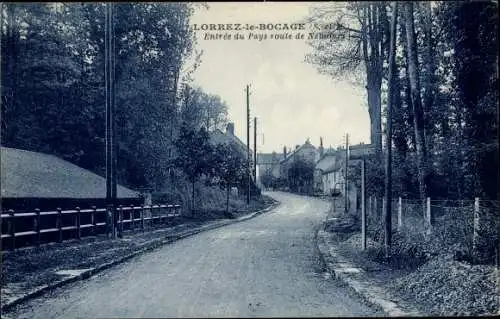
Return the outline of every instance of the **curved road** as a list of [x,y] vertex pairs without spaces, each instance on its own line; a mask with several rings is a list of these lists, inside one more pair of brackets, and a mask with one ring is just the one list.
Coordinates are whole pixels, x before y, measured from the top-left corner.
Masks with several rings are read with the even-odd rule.
[[75,283],[55,290],[50,294],[22,305],[9,315],[19,318],[129,317],[213,317],[330,316],[369,316],[380,315],[360,301],[346,289],[325,274],[316,249],[314,237],[317,229],[325,217],[328,204],[321,200],[283,193],[273,192],[268,194],[283,203],[279,207],[254,219],[198,234],[137,257],[87,280]]

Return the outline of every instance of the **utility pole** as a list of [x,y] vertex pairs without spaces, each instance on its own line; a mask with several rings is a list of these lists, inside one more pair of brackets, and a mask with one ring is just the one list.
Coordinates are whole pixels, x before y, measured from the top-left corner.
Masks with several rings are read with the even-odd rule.
[[344,213],[347,214],[348,212],[349,199],[348,196],[348,171],[349,149],[349,136],[347,132],[346,135],[346,141],[345,160],[345,179],[344,188],[345,186],[344,192],[345,202]]
[[251,183],[250,181],[251,177],[250,158],[250,116],[249,95],[249,85],[247,85],[246,88],[246,94],[247,116],[247,206],[250,202],[250,187]]
[[254,117],[254,180],[256,184],[257,182],[257,170],[256,172],[257,166],[257,117]]
[[394,88],[396,69],[395,57],[396,53],[396,29],[397,23],[398,5],[395,0],[393,3],[393,13],[391,21],[390,46],[389,67],[388,103],[387,110],[386,139],[386,145],[387,149],[385,165],[385,212],[385,241],[384,239],[385,247],[385,257],[389,259],[391,252],[392,230],[392,150],[392,115],[395,91]]
[[105,66],[106,106],[106,202],[108,209],[108,216],[112,217],[108,225],[112,227],[113,238],[116,236],[116,228],[117,222],[116,209],[116,197],[117,193],[116,189],[116,156],[117,154],[115,136],[114,111],[115,99],[114,93],[115,89],[114,82],[114,37],[113,14],[113,3],[106,3],[105,28]]
[[366,167],[365,169],[366,162],[365,158],[363,158],[361,164],[361,222],[362,244],[362,250],[366,250],[366,185]]
[[[4,23],[3,22],[3,2],[0,2],[0,44],[2,43],[3,27]],[[0,111],[0,142],[1,140],[1,132],[4,131],[4,121],[5,121],[2,117],[3,112]],[[4,109],[3,108],[3,93],[2,89],[3,87],[1,84],[0,86],[0,110]],[[0,45],[0,65],[3,65],[2,60],[2,45]],[[2,79],[2,70],[0,67],[0,79]],[[1,215],[0,217],[0,224],[1,222]]]

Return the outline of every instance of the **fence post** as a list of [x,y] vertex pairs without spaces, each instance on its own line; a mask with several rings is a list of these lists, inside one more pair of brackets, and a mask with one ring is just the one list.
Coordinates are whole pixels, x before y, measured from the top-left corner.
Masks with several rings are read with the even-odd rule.
[[130,229],[133,230],[134,230],[135,222],[135,214],[134,205],[132,204],[130,204],[131,211],[130,214],[131,218]]
[[141,204],[140,216],[141,220],[141,227],[143,231],[145,227],[143,226],[145,226],[144,223],[144,206],[145,205]]
[[36,245],[37,247],[40,246],[41,237],[40,228],[40,209],[36,208],[35,210],[36,216],[35,222],[36,240]]
[[362,250],[366,250],[366,241],[367,243],[366,236],[366,198],[365,175],[365,161],[363,158],[361,165],[361,214],[362,219],[361,217],[362,226],[361,224],[362,236]]
[[96,232],[96,221],[95,217],[96,211],[97,210],[96,206],[92,206],[91,220],[92,228],[92,236],[95,236]]
[[374,200],[374,206],[373,204],[374,212],[373,217],[375,217],[375,219],[378,219],[378,207],[377,198],[375,195]]
[[385,197],[382,197],[382,211],[380,215],[381,219],[382,219],[384,214],[385,214],[386,208],[386,204]]
[[402,199],[400,196],[398,199],[398,226],[397,228],[400,232],[402,229],[403,225],[402,208]]
[[479,212],[480,211],[479,206],[479,199],[477,196],[474,201],[473,232],[473,258],[475,263],[478,260],[479,250],[478,244],[479,242],[480,219]]
[[57,216],[57,220],[58,236],[58,241],[59,243],[62,242],[62,210],[61,208],[57,208],[57,212],[58,212]]
[[77,234],[77,239],[81,239],[81,229],[80,224],[81,226],[81,220],[80,207],[76,207],[76,225],[77,229],[76,236]]
[[371,215],[372,209],[372,196],[370,195],[368,202],[368,209],[367,211],[368,215]]
[[123,229],[123,206],[121,205],[119,205],[119,223],[118,227],[119,231],[118,237],[121,238],[122,238],[123,234],[122,235]]
[[156,205],[151,205],[151,212],[150,227],[154,227],[155,225],[155,220],[152,218],[157,216],[154,216],[155,214]]
[[431,212],[430,197],[427,197],[426,200],[426,216],[427,228],[427,232],[426,230],[427,235],[430,235],[432,231],[431,229],[432,227],[431,216]]
[[109,238],[112,232],[112,227],[114,228],[113,222],[111,217],[112,217],[113,212],[112,207],[109,203],[108,205],[106,205],[105,219],[106,227],[106,232],[107,238]]
[[14,210],[10,209],[9,208],[8,212],[10,216],[9,221],[9,232],[11,240],[10,244],[11,244],[10,248],[12,251],[15,250],[15,219]]

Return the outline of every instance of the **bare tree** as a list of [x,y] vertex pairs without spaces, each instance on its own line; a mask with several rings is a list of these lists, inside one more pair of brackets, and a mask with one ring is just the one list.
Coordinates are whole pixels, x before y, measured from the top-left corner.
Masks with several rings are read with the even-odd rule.
[[[321,73],[328,74],[334,77],[356,76],[360,73],[364,73],[366,83],[367,97],[371,128],[371,143],[374,144],[379,155],[381,154],[382,146],[381,119],[381,105],[382,83],[384,76],[384,63],[388,58],[388,43],[389,25],[387,17],[386,2],[342,3],[338,3],[325,7],[314,8],[307,22],[328,22],[331,27],[328,31],[330,40],[320,39],[313,39],[309,43],[314,49],[313,53],[306,55],[306,61],[316,65]],[[364,64],[364,72],[362,68]]]

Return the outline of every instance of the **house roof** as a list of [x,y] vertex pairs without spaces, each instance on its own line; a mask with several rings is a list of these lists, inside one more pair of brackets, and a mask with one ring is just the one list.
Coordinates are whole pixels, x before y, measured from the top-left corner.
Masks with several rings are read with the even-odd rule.
[[216,144],[229,143],[233,143],[237,145],[241,151],[245,154],[247,153],[247,146],[236,136],[232,134],[227,132],[225,133],[218,129],[215,129],[209,133],[212,143]]
[[363,143],[359,144],[349,145],[349,149],[361,149],[372,148],[372,145],[370,144],[364,144]]
[[[47,154],[5,147],[1,147],[1,194],[3,197],[22,198],[106,198],[106,182],[105,178],[55,156]],[[117,187],[117,197],[122,198],[134,198],[139,196],[139,193],[119,185]]]
[[330,148],[324,150],[323,155],[321,155],[317,161],[317,163],[318,163],[323,160],[323,158],[337,154],[338,151],[330,147]]
[[276,164],[280,162],[278,154],[274,152],[275,153],[258,153],[257,156],[257,164]]
[[323,172],[325,174],[337,171],[341,169],[343,163],[340,161],[336,161],[336,162],[327,167]]
[[344,156],[342,156],[341,152],[330,149],[317,161],[316,165],[316,169],[320,170],[324,174],[330,173],[331,172],[338,171],[342,166],[344,162]]
[[312,148],[316,150],[316,148],[310,143],[309,138],[305,143],[301,145],[288,154],[287,155],[285,159],[280,160],[280,163],[285,163],[297,153],[301,150],[305,148]]
[[316,165],[316,169],[323,171],[329,167],[334,163],[336,162],[336,158],[335,154],[329,153],[328,154],[324,154],[317,162]]

